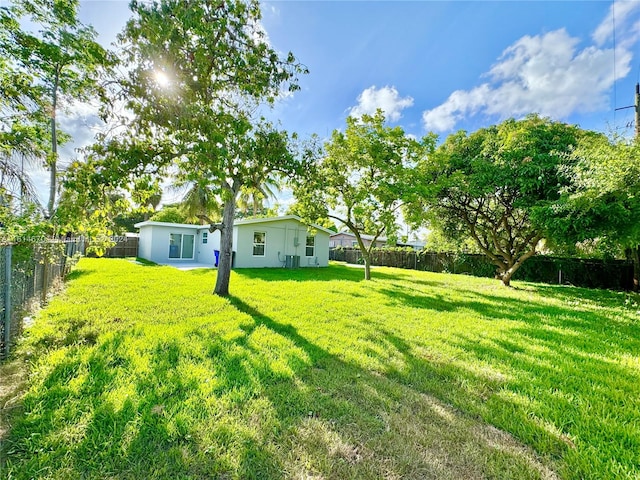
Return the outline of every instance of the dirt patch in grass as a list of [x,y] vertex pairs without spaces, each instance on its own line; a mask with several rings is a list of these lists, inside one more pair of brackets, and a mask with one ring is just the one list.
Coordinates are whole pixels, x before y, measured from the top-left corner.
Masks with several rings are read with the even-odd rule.
[[337,478],[438,479],[468,479],[507,478],[555,480],[559,478],[549,466],[549,462],[509,434],[460,411],[430,395],[417,392],[409,386],[400,385],[384,376],[355,371],[339,362],[329,360],[324,369],[314,369],[303,381],[315,393],[312,398],[300,398],[310,409],[307,416],[293,426],[290,433],[290,449],[282,462],[286,478]]
[[14,358],[0,365],[0,444],[4,441],[10,430],[12,419],[19,413],[21,406],[21,399],[24,394],[27,383],[27,369],[23,360],[19,358]]

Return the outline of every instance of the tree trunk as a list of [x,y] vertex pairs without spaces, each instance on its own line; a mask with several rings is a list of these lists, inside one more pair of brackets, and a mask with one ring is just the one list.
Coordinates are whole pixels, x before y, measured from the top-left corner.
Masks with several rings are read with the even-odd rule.
[[57,138],[56,121],[57,99],[57,92],[59,81],[59,74],[56,70],[52,95],[51,127],[51,157],[49,161],[50,177],[50,181],[49,198],[47,208],[48,212],[47,213],[50,219],[53,215],[56,197],[57,167]]
[[505,287],[510,287],[510,282],[513,275],[513,272],[509,271],[512,269],[510,269],[505,272],[501,272],[500,279]]
[[361,238],[359,234],[355,236],[360,247],[360,249],[364,265],[365,274],[364,279],[369,281],[371,278],[371,250],[373,243],[371,244],[369,248],[365,247],[364,243]]
[[368,254],[363,254],[364,265],[365,273],[365,280],[370,280],[371,278],[370,258]]
[[640,245],[639,245],[631,249],[633,266],[633,292],[640,292]]
[[224,297],[229,296],[229,286],[232,262],[233,238],[233,227],[235,212],[235,198],[231,198],[224,203],[220,243],[220,250],[217,276],[214,294]]
[[[259,203],[257,197],[254,193],[253,198],[253,217],[258,216]],[[262,213],[261,211],[260,214]]]
[[508,287],[510,286],[510,282],[514,274],[522,265],[525,261],[535,255],[536,251],[536,246],[539,241],[539,238],[534,238],[535,242],[533,244],[533,248],[527,252],[523,254],[512,263],[510,262],[514,260],[511,260],[505,265],[498,265],[498,275],[504,286]]

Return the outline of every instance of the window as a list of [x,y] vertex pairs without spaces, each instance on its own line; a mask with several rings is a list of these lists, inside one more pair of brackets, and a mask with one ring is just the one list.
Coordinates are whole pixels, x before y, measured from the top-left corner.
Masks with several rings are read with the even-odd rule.
[[357,247],[358,245],[357,241],[352,241],[352,247]]
[[193,259],[195,236],[186,234],[170,234],[169,259]]
[[266,236],[266,232],[254,232],[253,237],[253,256],[265,256]]
[[208,232],[203,232],[202,235],[202,244],[207,244],[208,242]]
[[315,237],[313,236],[307,236],[306,239],[306,246],[305,255],[308,257],[313,257],[315,253]]

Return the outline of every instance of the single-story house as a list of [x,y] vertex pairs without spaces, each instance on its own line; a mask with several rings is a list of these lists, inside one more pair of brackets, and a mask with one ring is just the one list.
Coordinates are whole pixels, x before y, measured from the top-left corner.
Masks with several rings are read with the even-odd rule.
[[[329,244],[331,248],[340,247],[359,247],[354,233],[348,232],[331,233]],[[374,237],[370,235],[361,235],[361,238],[366,248],[369,247]],[[375,247],[384,247],[387,243],[387,239],[384,237],[378,237],[375,243]]]
[[[235,220],[233,234],[233,268],[327,266],[329,255],[329,235],[333,232],[318,225],[307,226],[295,214],[289,216]],[[191,263],[213,266],[217,265],[216,256],[220,249],[220,231],[209,232],[208,225],[177,224],[151,221],[145,221],[135,225],[140,231],[138,256],[156,263],[165,264]]]
[[426,244],[424,241],[417,240],[413,240],[413,241],[402,242],[398,242],[395,246],[402,247],[408,247],[413,249],[414,250],[419,251],[423,250]]
[[186,262],[215,265],[215,258],[214,251],[220,249],[220,231],[210,233],[208,225],[200,225],[169,223],[153,221],[144,221],[134,225],[139,231],[138,257],[161,264],[168,264]]

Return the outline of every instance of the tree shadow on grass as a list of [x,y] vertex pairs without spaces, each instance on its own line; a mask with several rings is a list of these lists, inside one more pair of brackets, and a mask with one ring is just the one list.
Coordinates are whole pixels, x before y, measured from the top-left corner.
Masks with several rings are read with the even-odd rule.
[[508,435],[483,424],[427,394],[428,386],[413,381],[416,375],[444,379],[460,372],[444,372],[411,353],[411,347],[400,338],[388,336],[386,346],[404,357],[406,367],[386,374],[362,368],[319,346],[290,325],[283,324],[257,310],[240,297],[230,297],[230,305],[245,316],[235,329],[203,321],[202,326],[177,333],[165,325],[133,328],[115,325],[92,345],[81,343],[45,347],[65,354],[62,358],[53,357],[51,367],[42,366],[24,402],[25,413],[2,448],[9,476],[21,479],[36,476],[79,478],[356,478],[533,478],[554,477],[531,452]]
[[[276,268],[234,269],[235,274],[248,278],[269,281],[294,281],[298,282],[309,281],[331,281],[340,280],[354,282],[360,282],[364,281],[364,271],[363,269],[337,264],[332,264],[327,267],[310,268],[310,267],[292,269]],[[403,278],[400,275],[375,269],[372,272],[372,279],[384,279],[391,280]]]
[[95,272],[95,270],[93,269],[84,268],[80,267],[74,267],[74,268],[71,272],[66,275],[65,280],[66,281],[72,281],[87,275]]
[[[562,330],[548,328],[544,325],[533,325],[511,329],[508,339],[483,340],[461,335],[454,341],[457,346],[482,361],[500,366],[511,374],[497,394],[490,397],[489,401],[494,407],[485,418],[492,423],[513,432],[542,451],[556,455],[564,452],[567,468],[566,474],[572,478],[588,478],[596,472],[601,478],[617,478],[620,471],[635,471],[630,478],[638,474],[637,453],[640,449],[640,435],[628,426],[638,419],[638,405],[630,399],[637,398],[640,373],[622,362],[621,358],[634,356],[640,348],[640,342],[626,339],[619,343],[614,340],[615,335],[594,334],[569,327]],[[507,401],[515,407],[507,417],[503,406]]]
[[[532,287],[536,291],[553,292],[549,297],[562,302],[538,302],[469,290],[465,299],[458,298],[448,306],[445,298],[419,291],[408,293],[399,289],[387,289],[385,292],[393,302],[425,311],[450,311],[460,309],[488,322],[504,321],[500,332],[484,336],[480,329],[447,336],[446,342],[460,352],[461,360],[439,363],[416,352],[418,344],[413,345],[387,331],[383,341],[377,340],[385,350],[393,347],[402,353],[404,369],[389,369],[389,376],[433,393],[438,397],[469,412],[478,413],[485,420],[514,434],[537,450],[555,458],[565,458],[565,473],[569,478],[586,478],[598,472],[596,475],[614,478],[623,470],[637,473],[637,452],[640,451],[640,436],[629,428],[637,419],[640,412],[637,402],[630,400],[637,397],[640,373],[632,367],[640,349],[640,324],[632,311],[620,315],[621,295],[611,291],[587,296],[593,303],[586,302],[584,289],[561,289],[560,287]],[[598,301],[602,293],[607,297],[601,305]],[[617,307],[616,316],[607,307]],[[619,445],[610,449],[603,448],[606,445]]]
[[388,304],[394,306],[400,305],[420,309],[425,309],[439,311],[455,311],[458,307],[457,302],[452,302],[443,295],[425,294],[417,290],[411,291],[411,293],[407,293],[407,286],[400,287],[384,288],[379,290],[388,297]]
[[140,257],[136,257],[133,261],[134,264],[144,267],[159,267],[164,266],[157,263]]
[[[311,363],[311,368],[301,369],[298,377],[305,389],[290,380],[271,383],[265,391],[279,412],[279,416],[288,429],[295,428],[298,443],[312,449],[323,437],[325,455],[338,456],[338,466],[332,465],[330,470],[319,472],[332,478],[359,478],[367,474],[375,478],[392,473],[403,478],[484,478],[497,472],[505,478],[553,478],[553,474],[539,462],[531,452],[521,446],[509,435],[475,421],[429,395],[429,390],[418,388],[401,375],[381,375],[350,363],[311,342],[290,325],[284,325],[263,314],[237,297],[230,297],[231,304],[254,319],[256,323],[246,330],[248,336],[262,326],[281,335],[303,349]],[[423,374],[429,370],[432,377],[440,376],[436,368],[410,354],[410,347],[399,338],[389,335],[390,346],[405,356],[406,366]],[[338,435],[337,445],[331,445],[331,434]],[[497,458],[508,449],[510,458]],[[368,465],[358,465],[366,457]],[[478,441],[469,441],[470,436]]]
[[[487,319],[505,319],[520,323],[524,322],[524,330],[530,329],[542,338],[546,336],[554,341],[564,338],[565,342],[557,342],[561,346],[569,346],[588,353],[611,353],[612,346],[631,352],[640,347],[640,324],[635,313],[629,309],[628,315],[620,314],[619,308],[613,313],[595,302],[585,306],[583,294],[580,289],[561,296],[562,303],[551,304],[512,298],[508,298],[482,293],[474,293],[476,300],[460,303],[462,307],[472,309]],[[621,307],[619,302],[616,306]]]
[[618,308],[623,305],[629,304],[630,309],[635,303],[635,312],[640,311],[640,295],[636,292],[608,290],[602,289],[593,289],[569,286],[551,285],[536,283],[527,283],[524,288],[534,291],[543,297],[552,298],[564,302],[570,302],[571,304],[582,303],[596,303],[601,306],[614,308]]
[[[585,289],[551,287],[535,284],[531,290],[542,297],[561,301],[554,303],[548,303],[486,293],[479,290],[457,288],[456,292],[466,294],[451,300],[444,295],[409,287],[405,285],[381,289],[389,298],[388,304],[420,309],[447,312],[456,310],[474,312],[487,321],[504,320],[515,322],[526,322],[528,326],[536,325],[548,330],[555,328],[580,331],[582,341],[580,347],[590,351],[601,351],[610,342],[612,333],[625,349],[638,345],[636,340],[640,338],[640,322],[633,307],[628,309],[628,315],[619,315],[620,307],[624,304],[623,296],[617,292],[595,292]],[[615,315],[605,309],[608,307],[617,309]],[[604,300],[599,301],[604,293]],[[589,299],[590,304],[584,302]]]
[[[31,478],[35,476],[50,476],[54,478],[225,478],[234,471],[262,472],[269,478],[279,478],[280,467],[275,458],[265,452],[259,442],[243,431],[235,431],[231,426],[209,421],[211,427],[204,433],[198,426],[202,403],[208,400],[200,393],[201,385],[196,379],[179,370],[183,357],[191,353],[182,342],[170,339],[159,340],[148,356],[145,371],[136,370],[133,363],[141,360],[130,353],[131,332],[117,332],[89,352],[80,347],[68,350],[64,360],[56,365],[40,383],[38,389],[27,394],[24,400],[26,414],[15,425],[7,442],[2,447],[3,463],[10,478]],[[242,371],[238,371],[238,365],[231,360],[226,366],[233,375],[226,386],[230,391],[245,382]],[[224,449],[235,447],[238,442],[242,448],[234,448],[235,458],[229,458]],[[203,448],[204,436],[212,444]]]
[[629,368],[614,364],[605,358],[577,353],[568,346],[566,335],[558,334],[551,338],[544,333],[544,351],[540,351],[535,328],[515,331],[508,341],[483,340],[460,335],[451,342],[470,357],[458,362],[437,362],[417,353],[415,348],[403,339],[386,331],[382,343],[394,346],[403,356],[403,368],[389,368],[388,376],[422,391],[431,392],[444,401],[482,418],[489,423],[512,433],[544,455],[562,461],[560,471],[562,478],[617,478],[620,472],[630,472],[630,479],[637,473],[637,453],[640,449],[640,438],[635,429],[629,427],[637,417],[637,408],[631,399],[636,397],[640,376]]

